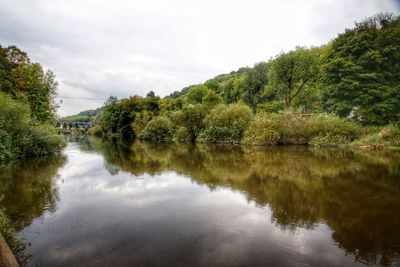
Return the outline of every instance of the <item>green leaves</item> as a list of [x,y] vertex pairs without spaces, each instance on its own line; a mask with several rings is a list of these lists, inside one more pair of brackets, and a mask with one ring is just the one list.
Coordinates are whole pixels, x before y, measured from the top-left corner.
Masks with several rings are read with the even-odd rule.
[[220,105],[214,108],[207,116],[204,121],[205,125],[205,129],[200,136],[200,140],[210,142],[234,142],[238,143],[241,139],[250,122],[253,115],[251,109],[243,103],[239,103],[235,104],[225,105]]
[[400,18],[387,14],[381,14],[356,24],[355,28],[349,30],[335,38],[325,51],[323,65],[324,98],[326,109],[346,117],[352,110],[357,109],[357,118],[365,124],[377,124],[381,125],[398,120],[400,113],[400,64]]
[[308,90],[315,89],[316,87],[315,83],[318,79],[320,74],[320,64],[318,50],[314,49],[309,49],[298,47],[296,49],[287,53],[282,53],[275,58],[272,62],[270,73],[270,81],[269,86],[280,98],[284,100],[285,108],[291,108],[294,99]]

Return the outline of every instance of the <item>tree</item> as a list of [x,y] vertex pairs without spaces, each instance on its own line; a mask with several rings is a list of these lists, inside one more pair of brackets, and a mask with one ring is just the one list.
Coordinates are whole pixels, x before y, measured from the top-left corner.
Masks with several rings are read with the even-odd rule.
[[366,124],[385,124],[389,122],[398,120],[400,115],[400,33],[400,19],[390,14],[380,14],[356,24],[353,29],[348,29],[331,42],[324,50],[323,54],[324,88],[323,96],[325,108],[329,111],[335,112],[342,117],[347,116],[352,112]]
[[13,67],[20,65],[26,65],[30,63],[30,60],[26,52],[25,52],[21,50],[15,46],[10,46],[5,49],[7,57],[8,60]]
[[207,113],[206,114],[206,109],[203,105],[199,104],[195,104],[195,105],[190,104],[183,107],[183,123],[186,128],[188,132],[190,142],[191,141],[195,141],[200,132],[203,130],[204,126],[204,119]]
[[40,122],[49,122],[55,118],[55,112],[57,107],[55,102],[55,98],[58,84],[55,80],[55,76],[53,72],[49,71],[45,72],[40,64],[36,63],[30,63],[17,66],[11,70],[10,76],[12,84],[12,91],[8,92],[14,97],[23,101],[27,101],[31,108],[31,117]]
[[294,50],[286,53],[282,53],[275,58],[272,62],[270,73],[270,88],[268,89],[276,93],[284,102],[286,109],[290,108],[294,99],[307,89],[308,86],[311,85],[318,80],[320,73],[320,66],[318,54],[315,49],[309,49],[298,47]]
[[204,106],[210,109],[211,108],[221,103],[222,103],[222,97],[221,97],[216,93],[213,91],[209,91],[203,98],[202,102]]
[[147,94],[146,97],[149,98],[155,98],[156,96],[154,92],[155,91],[150,90]]
[[266,86],[268,82],[269,64],[266,62],[260,62],[255,64],[253,68],[248,70],[245,77],[243,88],[243,92],[241,97],[247,105],[248,104],[254,110],[259,102],[262,102],[260,97]]
[[203,98],[211,91],[207,86],[203,85],[193,85],[195,86],[191,86],[186,95],[186,97],[189,103],[194,104],[202,103]]

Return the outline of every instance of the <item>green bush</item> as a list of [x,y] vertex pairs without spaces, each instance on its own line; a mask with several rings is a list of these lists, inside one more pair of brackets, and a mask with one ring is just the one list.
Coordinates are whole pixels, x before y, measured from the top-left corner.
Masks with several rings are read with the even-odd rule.
[[30,118],[29,105],[19,102],[4,94],[0,94],[0,160],[26,156],[35,156],[56,153],[60,151],[65,144],[64,138],[60,135],[54,127],[45,123],[37,123]]
[[351,141],[355,139],[359,136],[360,132],[360,126],[356,122],[348,120],[332,115],[325,115],[318,114],[320,115],[314,115],[309,118],[308,123],[309,131],[311,137],[320,136],[337,136]]
[[100,137],[104,135],[104,133],[102,127],[100,125],[96,125],[94,126],[88,130],[88,135]]
[[64,139],[62,135],[58,134],[57,130],[53,126],[46,124],[38,124],[40,125],[35,125],[31,127],[30,131],[29,142],[31,146],[28,151],[25,152],[25,155],[32,155],[36,156],[40,155],[53,154],[59,152],[63,148],[64,144]]
[[237,104],[223,105],[219,105],[212,109],[209,115],[207,115],[204,121],[205,125],[205,129],[204,130],[199,137],[199,141],[210,142],[232,142],[236,143],[241,141],[244,132],[247,128],[252,118],[252,112],[249,107],[242,103],[235,103]]
[[182,126],[179,126],[175,131],[174,138],[177,142],[178,141],[182,142],[189,141],[190,138],[189,133],[186,127]]
[[281,133],[280,143],[285,144],[307,144],[309,137],[309,125],[308,118],[302,114],[294,113],[283,113],[285,114],[280,114],[281,118],[281,126],[280,135]]
[[242,143],[246,144],[259,145],[275,145],[279,143],[281,133],[280,132],[282,128],[282,122],[280,116],[276,114],[261,113],[256,115],[245,132],[243,138]]
[[[3,129],[0,128],[0,160],[4,160],[13,156],[13,151],[14,151],[13,147],[12,136],[8,132]],[[1,124],[0,127],[2,126]]]
[[349,143],[360,135],[361,129],[357,123],[331,115],[321,114],[314,114],[310,115],[306,114],[287,112],[288,113],[276,114],[261,113],[257,115],[251,123],[244,135],[242,142],[246,144],[268,145],[281,144],[307,144],[323,146],[337,145]]
[[355,122],[340,118],[336,116],[328,114],[313,114],[309,115],[307,114],[287,113],[282,115],[282,126],[280,143],[289,144],[298,144],[333,145],[348,143],[357,138],[360,134],[360,126]]
[[160,141],[164,141],[171,140],[173,135],[173,130],[172,123],[169,118],[161,117],[156,117],[148,123],[146,127],[143,131],[139,136],[140,139],[145,140]]

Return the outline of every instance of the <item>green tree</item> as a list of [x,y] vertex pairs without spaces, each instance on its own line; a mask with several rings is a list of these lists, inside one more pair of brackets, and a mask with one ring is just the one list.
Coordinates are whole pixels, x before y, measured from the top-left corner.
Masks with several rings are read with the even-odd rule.
[[399,17],[388,14],[379,14],[360,23],[356,23],[355,27],[347,30],[336,38],[323,51],[323,67],[324,73],[323,80],[325,89],[323,93],[324,104],[327,110],[335,112],[341,116],[348,116],[352,111],[364,124],[385,124],[399,119],[400,113],[400,23]]
[[215,106],[222,103],[222,97],[221,97],[216,93],[213,91],[209,91],[203,98],[202,102],[204,106],[210,109]]
[[318,79],[320,74],[320,69],[319,56],[317,50],[313,49],[309,49],[298,47],[294,50],[286,53],[282,53],[275,58],[272,62],[270,73],[270,77],[269,90],[275,93],[278,97],[284,101],[285,108],[289,108],[292,106],[293,100],[315,83]]
[[244,83],[243,88],[243,92],[241,97],[247,105],[248,104],[254,110],[259,102],[261,102],[261,95],[265,88],[268,82],[269,64],[265,62],[260,62],[255,64],[253,68],[248,70],[246,74]]
[[189,103],[194,104],[201,104],[203,100],[204,97],[211,91],[207,86],[203,85],[193,85],[188,91],[186,95],[186,97]]
[[146,97],[149,98],[155,98],[156,96],[154,91],[150,90],[147,94]]
[[207,114],[206,108],[202,105],[201,104],[198,104],[194,105],[188,105],[184,106],[183,110],[182,123],[186,128],[188,132],[190,142],[191,141],[195,141],[197,137],[203,129],[204,127],[204,119]]

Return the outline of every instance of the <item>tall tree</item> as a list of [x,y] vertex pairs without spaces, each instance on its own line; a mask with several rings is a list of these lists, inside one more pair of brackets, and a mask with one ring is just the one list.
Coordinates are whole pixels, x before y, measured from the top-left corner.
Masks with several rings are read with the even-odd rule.
[[379,14],[360,23],[356,23],[355,27],[347,30],[336,38],[326,48],[323,54],[324,86],[324,102],[327,110],[335,112],[342,116],[348,116],[350,112],[356,113],[355,115],[366,124],[385,124],[391,121],[399,120],[400,112],[400,19],[390,14]]
[[309,49],[301,47],[298,47],[294,50],[286,53],[282,53],[275,58],[272,62],[270,73],[269,89],[276,93],[284,102],[285,108],[290,108],[294,99],[307,89],[308,86],[310,86],[318,80],[320,72],[320,64],[318,52],[316,49]]
[[255,110],[258,103],[261,102],[261,95],[265,88],[268,82],[269,64],[265,62],[260,62],[255,64],[253,68],[248,70],[245,78],[242,96],[243,101]]

